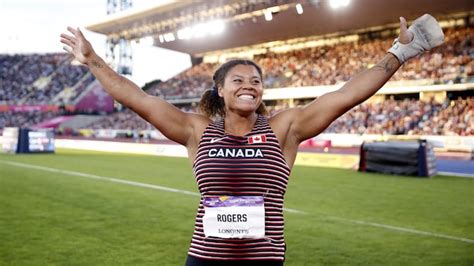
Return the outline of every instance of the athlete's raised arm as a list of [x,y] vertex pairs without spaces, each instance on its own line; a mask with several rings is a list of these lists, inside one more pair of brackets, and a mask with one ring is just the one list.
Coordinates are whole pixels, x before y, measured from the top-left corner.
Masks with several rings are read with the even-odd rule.
[[91,72],[98,80],[107,92],[116,100],[131,109],[153,125],[170,139],[186,146],[193,146],[196,139],[196,131],[203,131],[203,127],[209,123],[209,119],[201,115],[195,114],[190,114],[183,112],[171,104],[162,99],[147,94],[130,80],[118,74],[105,63],[103,59],[98,56],[93,49],[90,43],[79,29],[67,28],[71,34],[61,34],[61,42],[65,44],[64,49],[70,54],[74,56],[76,60],[83,64],[88,66]]
[[364,101],[377,92],[390,78],[405,61],[432,48],[441,45],[444,39],[443,33],[439,25],[435,19],[429,15],[426,14],[419,18],[407,29],[407,24],[404,18],[400,17],[400,35],[392,47],[381,61],[373,67],[358,74],[346,83],[341,89],[321,96],[306,106],[301,108],[290,109],[280,115],[290,125],[287,136],[293,136],[293,142],[299,143],[320,133],[336,119],[350,109]]
[[400,17],[400,34],[392,47],[381,61],[373,67],[358,74],[346,83],[339,90],[322,95],[306,106],[297,108],[291,108],[281,112],[270,118],[270,124],[278,138],[287,162],[291,165],[294,161],[299,144],[303,141],[319,134],[331,124],[336,119],[350,109],[364,101],[377,92],[390,78],[405,61],[443,43],[444,35],[438,23],[432,16],[426,14],[418,18],[407,30],[407,24],[404,18]]

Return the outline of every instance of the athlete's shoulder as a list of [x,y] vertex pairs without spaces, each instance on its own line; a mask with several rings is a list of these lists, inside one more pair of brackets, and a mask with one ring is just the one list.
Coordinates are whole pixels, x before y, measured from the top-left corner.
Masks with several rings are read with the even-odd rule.
[[186,113],[186,118],[190,124],[190,128],[189,128],[192,132],[192,136],[188,140],[186,144],[185,145],[187,148],[190,155],[190,158],[192,162],[194,159],[195,154],[201,138],[204,132],[208,126],[212,121],[211,119],[201,114],[197,113]]
[[298,115],[300,115],[301,111],[301,107],[293,107],[295,108],[290,108],[282,110],[274,114],[268,118],[268,120],[269,124],[273,127],[282,127],[286,128],[289,127],[296,117],[297,119]]
[[213,122],[210,118],[202,114],[198,113],[188,112],[190,113],[186,113],[194,128],[206,128],[209,124]]
[[292,129],[292,127],[298,117],[301,116],[301,107],[296,107],[283,110],[277,113],[269,118],[269,124],[277,138],[280,144],[283,153],[286,154],[290,151],[290,153],[296,152],[297,147],[299,143]]

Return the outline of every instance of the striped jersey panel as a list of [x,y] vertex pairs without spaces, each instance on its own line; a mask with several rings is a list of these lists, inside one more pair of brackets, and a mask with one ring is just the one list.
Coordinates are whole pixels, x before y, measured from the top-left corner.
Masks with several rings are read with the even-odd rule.
[[[212,123],[207,127],[201,138],[193,168],[201,198],[196,217],[195,228],[188,254],[197,258],[216,260],[284,260],[285,248],[284,236],[283,201],[287,186],[290,170],[285,160],[276,137],[264,116],[259,115],[252,131],[245,136],[236,136],[225,133],[223,120]],[[228,239],[213,237],[205,237],[203,229],[202,219],[204,215],[202,199],[207,196],[263,196],[265,211],[265,237],[260,239],[240,239],[234,238]]]

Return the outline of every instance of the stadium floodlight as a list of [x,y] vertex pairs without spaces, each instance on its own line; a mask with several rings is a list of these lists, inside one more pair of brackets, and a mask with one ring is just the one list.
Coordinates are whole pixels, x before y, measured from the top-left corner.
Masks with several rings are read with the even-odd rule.
[[221,20],[214,20],[216,21],[212,21],[208,22],[208,25],[210,28],[211,29],[210,34],[214,35],[216,34],[220,34],[224,31],[225,27],[225,23]]
[[264,16],[266,21],[271,21],[273,17],[272,14],[272,12],[268,9],[264,11]]
[[203,24],[198,24],[194,26],[193,27],[193,37],[198,38],[204,37],[204,36],[208,35],[208,31],[211,30],[209,27],[208,23],[201,23]]
[[301,15],[303,12],[303,8],[301,4],[299,2],[296,6],[296,10],[299,15]]
[[329,0],[329,4],[331,7],[331,8],[335,9],[345,7],[349,5],[350,1],[351,0]]
[[175,41],[175,37],[173,33],[172,32],[168,32],[170,33],[167,33],[163,35],[165,42],[170,42]]
[[181,29],[177,31],[177,35],[178,39],[183,40],[190,39],[193,35],[193,31],[191,27],[188,27]]
[[211,21],[204,23],[198,24],[189,29],[189,33],[187,30],[183,32],[180,33],[185,36],[187,35],[185,34],[190,34],[195,38],[199,38],[210,35],[214,35],[219,34],[223,32],[225,28],[225,23],[221,20],[213,20],[215,21]]
[[267,10],[271,11],[272,13],[276,13],[280,12],[280,7],[278,6],[272,6],[274,7],[269,7]]
[[154,42],[154,38],[152,36],[148,36],[140,39],[140,44],[142,44],[148,46],[153,46]]

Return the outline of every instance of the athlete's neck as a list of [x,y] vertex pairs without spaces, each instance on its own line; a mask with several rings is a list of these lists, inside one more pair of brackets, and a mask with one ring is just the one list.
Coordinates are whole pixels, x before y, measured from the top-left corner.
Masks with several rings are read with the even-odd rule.
[[231,114],[226,114],[225,118],[224,119],[224,128],[225,132],[234,135],[239,136],[243,136],[251,132],[255,124],[258,117],[259,116],[255,113],[254,113],[248,116],[241,116],[237,114]]

